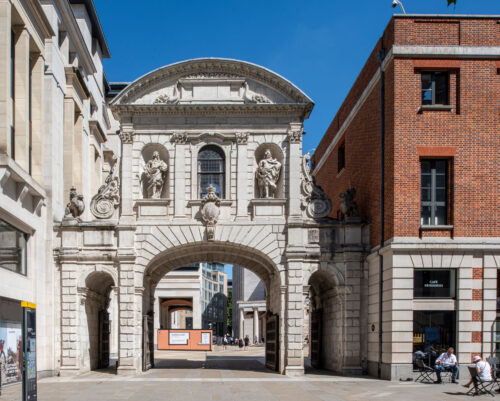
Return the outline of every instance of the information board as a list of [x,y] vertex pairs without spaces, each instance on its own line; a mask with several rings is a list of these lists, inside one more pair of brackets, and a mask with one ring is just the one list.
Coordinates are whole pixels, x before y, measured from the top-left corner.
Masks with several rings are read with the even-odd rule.
[[207,332],[201,334],[201,344],[204,345],[210,345],[210,341],[211,333]]
[[172,345],[187,345],[189,340],[189,332],[170,332],[169,335],[169,344]]

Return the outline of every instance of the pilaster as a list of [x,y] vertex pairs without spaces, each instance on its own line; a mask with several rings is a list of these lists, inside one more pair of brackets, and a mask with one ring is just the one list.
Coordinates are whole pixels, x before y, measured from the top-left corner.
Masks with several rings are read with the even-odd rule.
[[[185,157],[186,135],[182,134],[177,134],[174,136],[175,148],[175,160],[174,183],[174,213],[176,218],[186,218],[185,205]],[[196,185],[194,183],[195,178],[192,176],[192,185]]]
[[11,126],[13,123],[11,93],[11,73],[12,75],[11,66],[11,14],[12,4],[8,1],[2,1],[0,4],[0,153],[11,155],[10,136],[11,138]]
[[249,186],[247,169],[248,167],[248,133],[236,133],[237,143],[237,212],[236,219],[248,219],[248,186]]
[[300,194],[301,192],[300,187],[301,179],[300,174],[301,168],[302,146],[302,123],[290,123],[288,132],[289,150],[289,186],[288,184],[289,191],[288,195],[289,203],[289,214],[292,219],[301,216],[300,199]]

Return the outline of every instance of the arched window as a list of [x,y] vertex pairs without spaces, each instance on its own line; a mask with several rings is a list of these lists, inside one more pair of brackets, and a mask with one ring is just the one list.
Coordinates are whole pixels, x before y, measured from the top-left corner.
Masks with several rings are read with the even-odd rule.
[[216,188],[216,193],[220,198],[224,198],[225,194],[224,188],[225,186],[225,160],[223,151],[219,147],[212,145],[207,145],[201,149],[198,155],[198,184],[200,199],[204,198],[207,192],[207,187],[211,185]]

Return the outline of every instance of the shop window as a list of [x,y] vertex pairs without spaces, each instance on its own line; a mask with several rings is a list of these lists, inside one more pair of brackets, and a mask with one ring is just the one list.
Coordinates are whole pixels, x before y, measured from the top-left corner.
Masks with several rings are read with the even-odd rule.
[[422,88],[422,105],[449,105],[449,73],[446,71],[440,71],[436,72],[422,72],[421,76]]
[[416,359],[423,359],[429,366],[433,366],[437,357],[451,347],[455,348],[455,355],[458,352],[455,346],[456,340],[456,311],[413,311],[413,363],[415,364]]
[[456,270],[434,269],[414,269],[414,298],[455,298],[456,288]]
[[[0,353],[1,379],[1,386],[16,383],[22,381],[22,310],[20,301],[0,297]],[[21,395],[19,391],[19,399],[21,399]],[[15,390],[12,392],[14,397]]]
[[447,225],[447,191],[448,187],[447,178],[448,160],[444,159],[421,159],[421,225],[425,226],[434,225]]
[[25,233],[18,230],[9,224],[1,220],[0,221],[0,267],[7,269],[20,274],[26,275],[27,245],[28,235]]

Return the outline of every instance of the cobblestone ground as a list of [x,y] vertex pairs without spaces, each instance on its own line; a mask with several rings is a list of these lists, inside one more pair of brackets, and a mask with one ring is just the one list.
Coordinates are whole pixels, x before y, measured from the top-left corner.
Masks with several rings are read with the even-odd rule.
[[[150,401],[168,400],[183,401],[227,401],[231,400],[244,401],[314,401],[318,400],[340,401],[406,400],[410,401],[459,400],[470,399],[462,386],[451,384],[434,385],[409,382],[391,382],[361,377],[351,378],[331,375],[327,372],[316,371],[310,372],[302,378],[290,378],[267,371],[263,366],[264,360],[263,349],[251,349],[247,351],[229,350],[209,353],[203,352],[156,352],[156,368],[142,374],[129,377],[117,376],[111,371],[92,372],[73,378],[52,377],[39,380],[38,400],[43,401],[118,401],[127,400]],[[3,389],[0,401],[21,401],[20,386],[14,385]]]

